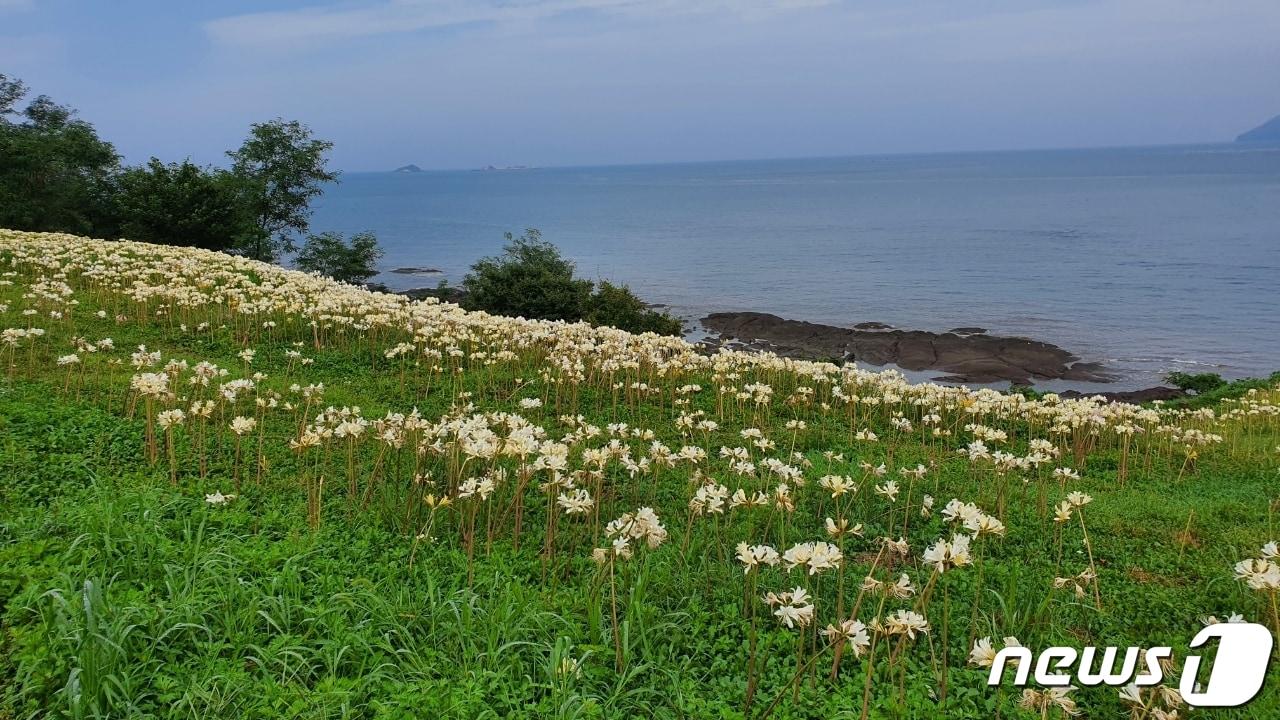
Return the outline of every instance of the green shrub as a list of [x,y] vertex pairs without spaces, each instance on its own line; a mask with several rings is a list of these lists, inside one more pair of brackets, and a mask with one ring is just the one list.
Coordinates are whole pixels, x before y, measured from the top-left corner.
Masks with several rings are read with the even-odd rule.
[[1221,376],[1215,373],[1202,373],[1194,374],[1179,372],[1171,372],[1164,377],[1167,381],[1184,390],[1198,394],[1203,394],[1213,389],[1228,384]]
[[466,294],[463,307],[501,315],[540,319],[576,321],[582,318],[592,291],[592,282],[574,278],[574,264],[562,257],[555,246],[542,240],[539,230],[529,229],[517,239],[507,232],[503,255],[481,259],[473,265],[462,284]]
[[672,335],[681,333],[680,320],[650,309],[626,287],[603,281],[597,289],[591,281],[574,277],[575,266],[552,244],[542,239],[539,230],[528,228],[520,238],[507,233],[504,254],[477,261],[464,279],[462,304],[465,308],[500,315],[538,319],[573,321],[583,320],[598,325],[606,325],[633,332],[654,332]]
[[681,335],[682,325],[679,319],[650,308],[625,285],[616,285],[602,280],[590,298],[588,311],[584,319],[595,325],[604,325],[637,332],[651,332],[667,335]]
[[[1198,408],[1215,406],[1224,401],[1236,399],[1244,396],[1251,390],[1265,390],[1280,384],[1280,371],[1272,374],[1267,379],[1257,378],[1244,378],[1227,382],[1217,375],[1208,373],[1196,375],[1188,375],[1180,373],[1172,373],[1166,378],[1184,389],[1196,391],[1194,395],[1165,403],[1170,407]],[[1189,382],[1190,386],[1181,384],[1181,382]],[[1180,376],[1176,381],[1173,376]]]
[[366,232],[353,235],[347,242],[340,233],[326,232],[318,235],[310,235],[295,259],[294,263],[297,268],[309,272],[316,272],[344,282],[359,284],[377,274],[376,263],[384,255],[373,233]]
[[230,172],[213,168],[202,168],[188,161],[166,164],[153,157],[145,166],[126,168],[116,179],[115,205],[120,224],[121,235],[135,241],[191,246],[214,250],[230,250],[253,234],[254,221],[244,204],[242,181]]

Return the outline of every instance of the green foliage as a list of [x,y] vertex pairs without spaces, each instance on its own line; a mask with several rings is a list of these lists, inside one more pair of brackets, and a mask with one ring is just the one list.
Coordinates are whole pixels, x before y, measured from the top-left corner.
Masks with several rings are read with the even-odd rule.
[[574,264],[561,256],[555,245],[543,240],[538,229],[529,229],[518,238],[507,232],[503,255],[481,259],[474,264],[462,283],[466,296],[463,307],[501,315],[541,319],[575,321],[582,318],[591,294],[592,282],[574,278]]
[[102,235],[110,234],[114,228],[110,198],[112,177],[118,166],[118,158],[113,145],[99,138],[92,125],[76,118],[74,110],[57,104],[45,95],[37,96],[20,112],[15,105],[27,94],[27,88],[21,81],[0,75],[0,227],[30,230],[50,230]]
[[[635,484],[616,466],[609,468],[610,507],[619,510],[652,501],[674,535],[666,546],[625,570],[619,620],[629,666],[615,673],[607,596],[586,553],[564,557],[565,567],[543,574],[543,545],[536,532],[517,548],[504,536],[477,550],[472,585],[454,517],[445,513],[410,565],[415,532],[404,528],[405,485],[384,484],[364,513],[337,488],[325,497],[323,526],[309,531],[288,440],[297,431],[290,421],[268,438],[268,475],[225,507],[207,506],[202,493],[230,490],[232,446],[212,442],[208,479],[184,466],[177,488],[143,456],[143,421],[120,392],[136,369],[96,359],[83,396],[67,392],[53,359],[77,335],[162,350],[164,356],[237,367],[244,340],[233,327],[181,334],[165,322],[120,324],[95,317],[97,302],[87,295],[72,327],[54,324],[29,377],[0,378],[0,718],[55,717],[259,718],[440,717],[655,718],[757,718],[774,695],[783,696],[772,717],[798,719],[858,718],[866,686],[871,694],[870,718],[1038,718],[1017,708],[1017,690],[988,690],[985,669],[964,666],[974,637],[1012,635],[1036,650],[1055,645],[1173,645],[1180,660],[1201,615],[1265,617],[1257,595],[1231,578],[1231,563],[1272,538],[1266,501],[1275,488],[1275,425],[1260,426],[1238,440],[1257,445],[1255,454],[1204,453],[1195,472],[1178,473],[1183,458],[1154,456],[1152,470],[1115,485],[1116,451],[1091,453],[1072,487],[1094,495],[1087,521],[1102,575],[1103,612],[1052,588],[1053,578],[1081,569],[1083,549],[1073,527],[1037,534],[1026,529],[1048,526],[1035,487],[1011,477],[1006,488],[1008,536],[984,540],[982,593],[973,568],[950,571],[936,582],[935,603],[950,603],[950,628],[935,620],[928,637],[867,676],[863,659],[847,657],[839,679],[828,681],[831,653],[821,655],[816,677],[791,694],[796,635],[765,614],[760,625],[760,690],[755,713],[744,716],[746,622],[742,619],[743,572],[731,555],[738,540],[770,541],[769,512],[731,511],[693,534],[688,553],[680,553],[690,482],[688,467],[656,468]],[[519,395],[536,397],[548,387],[535,380],[515,396],[494,389],[528,370],[478,364],[456,374],[448,391],[403,385],[391,364],[371,364],[369,346],[360,342],[317,350],[305,381],[324,383],[326,404],[362,404],[370,418],[415,404],[427,418],[439,418],[462,391],[489,407],[525,413],[548,425],[556,412],[520,410]],[[997,506],[989,476],[976,477],[967,463],[921,446],[922,429],[885,443],[855,442],[839,415],[813,418],[795,446],[819,472],[855,472],[859,462],[904,467],[934,460],[925,483],[940,505],[952,496]],[[617,408],[586,394],[578,407],[590,423],[652,428],[672,447],[682,442],[666,411],[651,402]],[[851,583],[874,561],[879,536],[902,531],[874,497],[856,512],[866,537],[848,540]],[[259,353],[251,368],[285,384],[295,335],[262,333],[251,340]],[[1127,717],[1114,687],[1081,687],[1074,692],[1086,717]],[[1262,696],[1238,711],[1198,711],[1206,717],[1275,717],[1280,700],[1274,663]],[[910,516],[912,555],[954,531],[936,507],[932,517]],[[792,541],[828,537],[811,504],[795,515]],[[806,583],[805,575],[773,568],[758,592]],[[737,427],[726,423],[703,439],[708,448],[741,444]],[[889,439],[894,432],[887,413],[858,421]],[[1029,429],[1015,426],[1003,448],[1023,455]],[[715,399],[695,393],[687,410],[716,416]],[[768,434],[785,438],[781,415],[761,418]],[[542,525],[542,502],[531,501],[525,527]],[[870,599],[856,615],[865,620],[884,613]],[[948,667],[946,706],[937,699],[942,666]],[[23,289],[0,286],[0,299],[12,303]],[[566,547],[586,547],[590,537],[565,535]],[[369,477],[376,458],[357,457],[362,476]],[[820,586],[826,613],[834,602],[829,582]],[[387,464],[413,468],[412,450]],[[827,448],[844,456],[839,465],[821,455]],[[1049,480],[1051,502],[1060,497],[1057,481]]]
[[337,180],[338,173],[327,168],[327,154],[333,143],[315,139],[311,130],[299,122],[279,119],[253,125],[241,148],[227,153],[233,163],[231,171],[202,168],[189,162],[165,164],[153,157],[145,166],[121,169],[113,145],[99,138],[92,125],[75,117],[75,111],[40,95],[21,110],[17,107],[28,91],[24,83],[0,74],[0,223],[0,227],[24,230],[67,232],[215,249],[236,249],[254,258],[273,262],[283,252],[294,251],[294,236],[309,231],[310,202],[323,192],[323,184]]
[[309,202],[323,192],[322,184],[338,180],[338,173],[327,169],[327,152],[333,147],[331,142],[315,139],[311,130],[300,122],[278,119],[252,125],[249,136],[239,149],[227,153],[233,162],[232,171],[247,184],[249,207],[258,232],[243,245],[244,254],[259,260],[274,261],[280,253],[294,250],[293,233],[307,233],[311,213]]
[[1202,394],[1226,384],[1225,380],[1217,373],[1199,373],[1195,374],[1180,372],[1171,372],[1164,377],[1167,381],[1182,389],[1199,394]]
[[634,332],[651,332],[667,335],[681,335],[682,325],[679,319],[651,309],[626,286],[615,285],[607,281],[601,281],[587,303],[588,307],[583,319],[595,325],[604,325],[628,330]]
[[319,273],[344,282],[360,284],[377,274],[376,263],[384,255],[373,232],[355,233],[348,242],[340,233],[327,232],[309,236],[294,261],[295,266],[303,271]]
[[1173,375],[1182,375],[1178,372],[1167,376],[1168,380],[1185,389],[1195,389],[1197,393],[1189,397],[1168,401],[1165,406],[1191,408],[1212,407],[1224,401],[1243,397],[1251,390],[1265,390],[1280,384],[1280,372],[1270,374],[1269,379],[1255,378],[1245,378],[1227,382],[1215,374],[1185,375],[1191,380],[1182,380],[1197,387],[1188,387],[1173,379]]
[[1025,385],[1011,384],[1007,391],[1008,393],[1020,395],[1030,400],[1037,400],[1042,398],[1045,393],[1037,391],[1032,387]]
[[255,226],[245,201],[245,184],[236,174],[212,168],[201,168],[188,161],[167,164],[153,157],[145,166],[129,168],[120,173],[115,200],[121,235],[131,240],[174,245],[185,245],[214,250],[228,250],[238,246],[255,236]]
[[606,325],[634,332],[652,332],[675,335],[681,332],[680,320],[650,309],[626,287],[603,281],[597,289],[592,282],[574,277],[575,266],[535,229],[527,229],[520,238],[507,233],[503,255],[483,259],[474,264],[463,282],[463,307],[494,314],[539,319],[573,321],[583,320],[598,325]]

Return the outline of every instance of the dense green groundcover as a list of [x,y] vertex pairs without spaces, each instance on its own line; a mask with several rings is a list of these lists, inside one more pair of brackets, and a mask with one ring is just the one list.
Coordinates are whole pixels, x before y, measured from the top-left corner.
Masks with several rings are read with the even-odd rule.
[[[270,445],[271,472],[224,507],[206,504],[205,493],[231,492],[232,450],[224,441],[212,449],[210,474],[203,482],[185,460],[174,488],[166,464],[145,461],[142,418],[124,413],[130,367],[87,374],[78,389],[52,361],[70,342],[55,325],[35,369],[0,382],[0,717],[333,718],[540,717],[742,717],[748,625],[742,620],[743,570],[712,533],[698,533],[682,554],[688,479],[673,469],[651,498],[673,534],[668,544],[621,567],[620,623],[627,668],[616,673],[607,595],[587,552],[564,552],[555,571],[544,577],[538,537],[514,550],[506,537],[479,551],[471,584],[460,543],[425,540],[416,546],[391,520],[401,509],[391,500],[360,512],[340,491],[326,496],[321,528],[312,531],[283,431]],[[1104,609],[1049,587],[1056,572],[1053,537],[1017,529],[1045,526],[1032,493],[1014,494],[1002,519],[1012,532],[987,552],[979,607],[972,604],[978,574],[971,569],[945,574],[937,592],[951,601],[949,637],[935,630],[901,658],[893,676],[879,669],[870,680],[870,718],[1033,716],[1016,707],[1017,689],[988,690],[985,670],[964,666],[974,636],[1017,636],[1024,645],[1173,645],[1180,659],[1205,614],[1267,621],[1267,603],[1232,577],[1231,567],[1276,535],[1270,503],[1279,495],[1274,432],[1232,438],[1233,451],[1208,454],[1195,473],[1178,474],[1181,458],[1156,458],[1152,469],[1116,486],[1117,452],[1094,453],[1075,486],[1097,498],[1087,509]],[[864,665],[849,660],[837,682],[826,681],[826,658],[794,697],[786,688],[795,671],[795,633],[762,624],[760,691],[753,717],[778,696],[773,718],[858,718],[863,710]],[[394,373],[368,373],[368,353],[354,349],[318,352],[305,377],[327,384],[326,405],[361,404],[366,417],[408,408]],[[169,356],[239,366],[232,338],[99,320],[84,306],[75,331],[91,339],[110,336],[121,349],[144,344]],[[825,449],[877,464],[885,460],[885,445],[851,443],[838,431],[803,437],[797,447],[820,467]],[[1280,688],[1275,663],[1260,699],[1237,711],[1193,711],[1192,717],[1280,717]],[[937,471],[938,501],[974,495],[966,463],[946,461]],[[1073,693],[1087,717],[1127,717],[1114,687]],[[257,342],[253,370],[282,377],[289,341]],[[427,418],[444,413],[452,397],[440,390],[410,398]],[[513,396],[485,409],[506,409],[552,427],[552,410],[520,410]],[[819,518],[796,518],[793,540],[824,538]],[[626,421],[646,428],[667,422],[668,414],[643,407]],[[607,403],[585,393],[578,405],[610,423]],[[895,466],[926,460],[921,448],[898,447]],[[867,515],[867,539],[888,533],[883,516]],[[773,569],[765,590],[790,587],[785,574]],[[940,709],[938,667],[946,666],[947,699]],[[869,539],[850,549],[855,562],[866,563]],[[749,533],[739,522],[720,531],[733,540]],[[723,432],[711,446],[739,444],[736,432]],[[541,509],[534,500],[528,521],[537,534]]]

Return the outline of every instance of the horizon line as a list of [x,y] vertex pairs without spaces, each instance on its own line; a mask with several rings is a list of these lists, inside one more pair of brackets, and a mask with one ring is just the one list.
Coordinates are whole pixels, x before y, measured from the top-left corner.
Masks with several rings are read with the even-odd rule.
[[[640,162],[617,162],[534,165],[517,164],[500,166],[492,164],[484,166],[420,167],[421,173],[472,172],[484,172],[575,169],[645,167],[677,165],[696,165],[807,160],[931,156],[1012,153],[1091,151],[1128,149],[1148,149],[1239,145],[1243,147],[1274,147],[1276,143],[1258,142],[1239,142],[1235,140],[1219,140],[1181,143],[1164,143],[1145,145],[1119,145],[1072,146],[916,151],[845,153],[826,155],[785,155],[716,159],[671,160]],[[395,174],[398,168],[380,169],[339,170],[340,173],[361,174]],[[401,166],[418,164],[411,161]]]

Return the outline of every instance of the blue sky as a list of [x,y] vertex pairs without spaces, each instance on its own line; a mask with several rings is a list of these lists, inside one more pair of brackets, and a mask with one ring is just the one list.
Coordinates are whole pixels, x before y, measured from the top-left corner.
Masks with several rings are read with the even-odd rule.
[[223,150],[238,144],[250,122],[278,116],[301,120],[335,143],[334,164],[346,170],[384,169],[409,162],[432,168],[519,164],[562,165],[989,149],[1181,143],[1226,140],[1280,112],[1280,2],[1273,0],[403,0],[241,2],[0,0],[0,70],[76,108],[133,163],[149,156],[220,163]]

